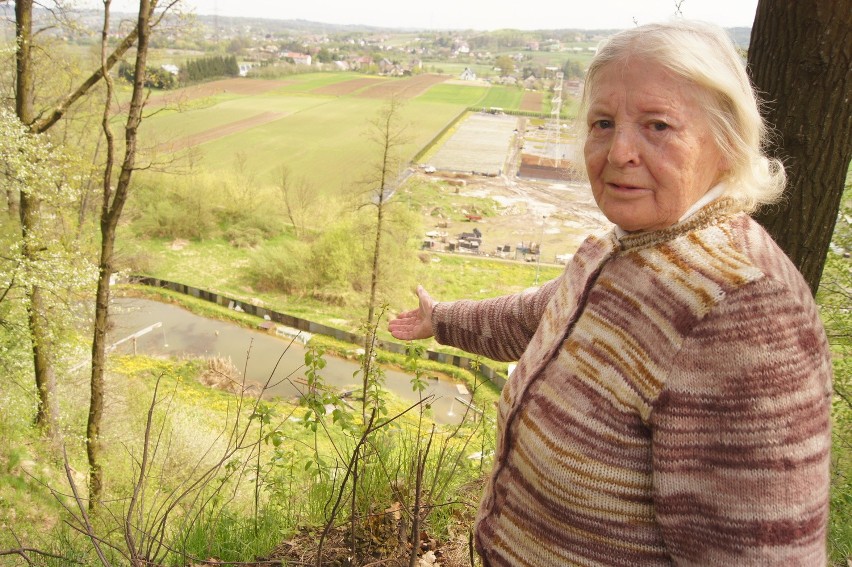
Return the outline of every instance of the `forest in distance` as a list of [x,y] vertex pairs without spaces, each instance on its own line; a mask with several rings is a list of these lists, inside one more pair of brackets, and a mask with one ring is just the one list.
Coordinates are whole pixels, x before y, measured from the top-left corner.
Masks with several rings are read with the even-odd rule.
[[[423,355],[437,343],[410,344],[403,355],[385,350],[387,319],[414,304],[413,289],[419,282],[441,299],[492,297],[538,285],[562,272],[556,256],[570,256],[586,234],[605,226],[585,188],[565,177],[528,179],[518,175],[525,158],[539,166],[548,144],[572,145],[570,122],[576,112],[579,83],[596,44],[606,33],[577,30],[413,33],[246,19],[172,18],[181,1],[140,1],[138,13],[104,18],[104,11],[46,11],[21,0],[0,3],[6,16],[1,79],[8,96],[0,111],[0,171],[6,208],[0,228],[0,363],[5,374],[0,386],[0,564],[7,565],[391,565],[475,565],[469,537],[481,489],[492,464],[498,388],[476,369],[437,364]],[[820,175],[792,167],[790,212],[782,207],[763,218],[813,286],[834,355],[833,445],[829,553],[831,567],[845,567],[852,559],[852,392],[850,294],[852,287],[852,201],[848,130],[826,134]],[[134,296],[173,303],[209,318],[257,329],[263,320],[190,296],[130,283],[132,274],[173,281],[359,335],[356,345],[316,334],[305,346],[304,363],[287,377],[300,395],[289,399],[266,397],[245,387],[243,372],[227,359],[110,354],[108,341],[111,299]],[[468,126],[471,115],[512,122],[496,176],[435,168],[441,149]],[[464,385],[470,396],[455,406],[459,423],[437,423],[426,387],[439,374]],[[760,8],[752,31],[774,41],[763,47],[744,31],[739,41],[759,83],[762,57],[790,58]],[[344,390],[327,384],[327,359],[346,356],[360,367]],[[410,397],[389,393],[384,373],[391,368],[408,373]],[[821,70],[834,85],[821,101],[850,87],[834,65]],[[785,15],[800,25],[808,8],[820,19],[825,11],[808,0]],[[458,234],[481,231],[477,250],[458,253]],[[849,108],[810,109],[848,126]],[[777,112],[801,95],[792,86],[778,93]],[[825,23],[828,34],[843,39],[839,21]],[[533,241],[541,247],[536,255],[513,250]],[[774,124],[789,129],[787,115],[776,115]],[[76,317],[84,305],[86,325]]]

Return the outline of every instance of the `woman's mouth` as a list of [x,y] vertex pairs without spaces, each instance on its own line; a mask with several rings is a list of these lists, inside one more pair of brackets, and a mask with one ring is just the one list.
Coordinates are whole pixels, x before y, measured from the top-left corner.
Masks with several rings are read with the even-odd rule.
[[626,184],[614,183],[606,183],[611,189],[619,191],[627,191],[643,189],[640,187]]

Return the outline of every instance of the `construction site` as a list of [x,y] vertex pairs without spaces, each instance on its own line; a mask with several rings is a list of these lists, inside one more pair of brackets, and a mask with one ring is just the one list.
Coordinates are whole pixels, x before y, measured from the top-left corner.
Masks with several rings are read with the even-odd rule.
[[[580,154],[572,124],[560,119],[561,92],[554,93],[553,108],[549,119],[515,116],[492,110],[468,114],[416,174],[447,188],[454,209],[453,214],[436,214],[427,210],[429,231],[424,237],[424,247],[432,250],[493,256],[514,260],[564,264],[588,234],[607,229],[610,225],[597,208],[584,175],[577,164]],[[485,216],[465,203],[466,198],[489,198],[497,203],[497,215]]]

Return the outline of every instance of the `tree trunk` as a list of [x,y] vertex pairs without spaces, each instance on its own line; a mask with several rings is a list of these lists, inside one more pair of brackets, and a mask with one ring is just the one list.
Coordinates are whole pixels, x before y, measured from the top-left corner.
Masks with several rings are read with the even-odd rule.
[[809,284],[812,292],[816,293],[832,235],[852,153],[852,114],[849,108],[852,83],[852,0],[798,0],[794,2],[759,1],[751,35],[748,62],[753,82],[766,103],[763,109],[764,118],[777,132],[768,153],[783,160],[788,174],[788,188],[785,201],[755,215],[798,267]]
[[[32,134],[39,134],[48,130],[63,116],[70,106],[88,92],[121,57],[137,39],[137,29],[132,30],[109,56],[106,68],[101,67],[49,111],[39,113],[40,119],[36,118],[34,107],[34,94],[35,80],[32,62],[33,26],[33,0],[17,0],[15,4],[16,46],[16,70],[15,101],[16,115]],[[44,292],[37,284],[28,289],[28,323],[33,352],[34,374],[38,397],[35,421],[39,427],[46,427],[49,435],[54,436],[55,413],[53,400],[55,379],[50,353],[49,333],[47,327],[48,318]],[[40,214],[40,202],[37,197],[21,192],[18,199],[8,198],[9,213],[19,213],[23,242],[22,254],[25,259],[35,263],[37,252],[30,241]]]
[[371,271],[371,280],[368,304],[367,329],[365,340],[365,358],[363,384],[362,418],[366,419],[367,409],[367,392],[373,351],[375,344],[375,315],[380,274],[382,238],[384,230],[384,216],[389,196],[391,176],[395,174],[396,160],[393,155],[396,150],[405,140],[402,134],[402,128],[399,124],[400,102],[395,98],[391,98],[372,124],[375,141],[381,146],[382,154],[381,159],[376,168],[376,177],[369,182],[379,185],[372,195],[373,203],[377,208],[376,221],[376,231]]
[[141,121],[145,90],[145,81],[150,33],[150,22],[157,0],[140,0],[137,25],[138,41],[136,53],[134,86],[125,127],[124,157],[114,190],[112,186],[115,158],[113,137],[110,127],[110,108],[112,96],[112,83],[106,72],[110,63],[106,56],[105,48],[109,32],[109,2],[105,2],[105,12],[102,43],[102,62],[107,89],[102,127],[107,141],[106,161],[103,179],[103,198],[100,223],[101,233],[101,248],[95,310],[95,323],[92,346],[92,370],[90,387],[91,395],[87,426],[87,454],[89,465],[90,509],[94,509],[102,497],[103,487],[103,476],[100,461],[100,428],[103,416],[104,396],[104,376],[106,352],[106,335],[110,293],[110,280],[113,272],[114,246],[118,223],[129,192],[131,178],[135,165],[138,128]]
[[[43,290],[36,283],[28,288],[28,323],[33,355],[35,381],[37,390],[37,409],[34,423],[47,432],[51,438],[56,434],[54,426],[54,378],[49,355],[50,346],[45,301]],[[16,115],[24,125],[30,126],[34,119],[33,101],[34,77],[31,52],[32,46],[32,16],[33,4],[32,0],[22,0],[15,3],[17,51],[16,49],[16,84],[15,99]],[[21,190],[17,205],[20,218],[22,235],[22,255],[32,266],[37,264],[37,246],[34,242],[34,231],[40,212],[40,202],[36,195]]]
[[34,82],[31,51],[32,47],[32,16],[33,4],[32,0],[18,0],[15,4],[17,50],[16,51],[16,114],[23,124],[29,126],[33,120],[33,92]]
[[[100,464],[100,426],[102,421],[104,401],[104,387],[103,380],[105,364],[106,333],[107,327],[109,296],[109,283],[110,273],[105,271],[102,259],[99,271],[96,296],[94,330],[92,348],[92,364],[90,388],[90,406],[88,415],[86,435],[87,441],[86,445],[89,468],[89,509],[93,510],[102,497],[103,485],[103,479],[102,468]],[[103,260],[105,243],[102,243],[101,256]]]
[[[33,86],[34,80],[33,76],[31,50],[32,46],[32,13],[33,5],[32,0],[23,0],[15,2],[16,31],[16,66],[15,105],[16,115],[23,124],[28,125],[33,121]],[[20,211],[20,198],[14,200],[9,200],[10,213],[19,213],[23,222],[25,214]],[[31,213],[28,211],[26,215],[29,219]]]

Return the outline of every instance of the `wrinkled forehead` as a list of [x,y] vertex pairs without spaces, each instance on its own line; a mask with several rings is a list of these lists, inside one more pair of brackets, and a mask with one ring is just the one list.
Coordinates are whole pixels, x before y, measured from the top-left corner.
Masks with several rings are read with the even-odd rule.
[[614,97],[635,100],[641,100],[651,104],[664,104],[685,107],[694,107],[705,103],[705,90],[662,63],[650,58],[642,58],[633,56],[614,60],[598,67],[585,86],[584,98],[587,107]]

